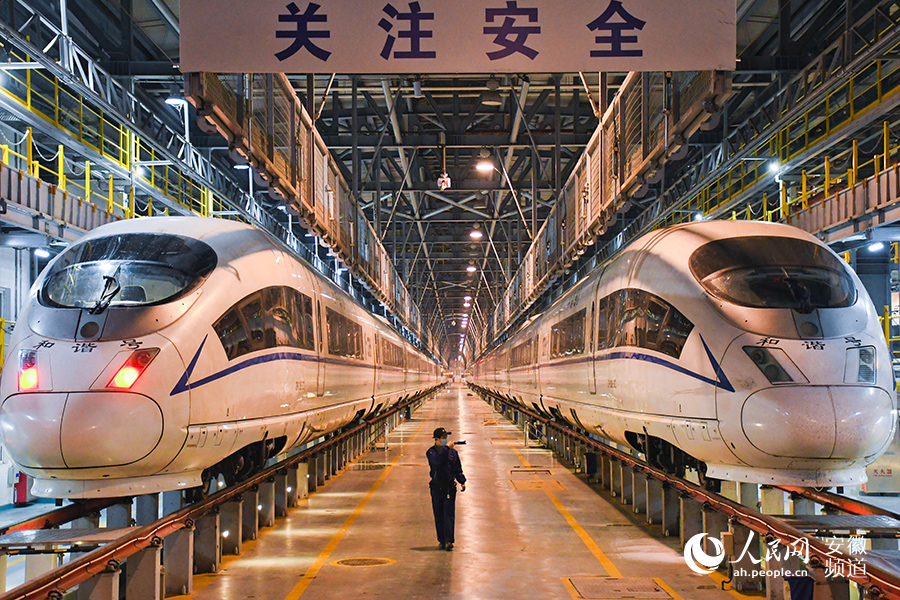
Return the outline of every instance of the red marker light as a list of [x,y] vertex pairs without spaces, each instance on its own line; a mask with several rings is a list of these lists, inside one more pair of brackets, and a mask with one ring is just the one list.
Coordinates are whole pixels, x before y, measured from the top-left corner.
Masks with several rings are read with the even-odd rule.
[[111,388],[126,389],[131,388],[160,350],[156,348],[149,348],[135,351],[119,369],[109,383],[107,387]]
[[38,386],[37,353],[35,350],[20,350],[19,357],[19,371],[18,386],[20,391],[25,390],[33,389]]

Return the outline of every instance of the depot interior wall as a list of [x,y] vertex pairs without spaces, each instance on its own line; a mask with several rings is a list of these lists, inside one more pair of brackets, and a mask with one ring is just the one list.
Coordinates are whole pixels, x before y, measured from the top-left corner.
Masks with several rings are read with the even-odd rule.
[[25,306],[33,279],[32,251],[28,248],[0,247],[0,318],[15,321],[20,309]]

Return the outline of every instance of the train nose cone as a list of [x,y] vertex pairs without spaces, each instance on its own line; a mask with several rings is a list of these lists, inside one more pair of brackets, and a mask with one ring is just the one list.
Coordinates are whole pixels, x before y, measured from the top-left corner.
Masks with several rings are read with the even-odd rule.
[[39,468],[82,468],[119,466],[135,462],[150,454],[158,444],[163,432],[163,420],[160,408],[153,400],[140,394],[117,392],[82,392],[75,393],[22,394],[11,396],[0,409],[0,423],[10,455],[21,465]]
[[813,387],[785,387],[762,390],[749,396],[743,406],[741,418],[743,430],[748,440],[760,451],[774,456],[804,458],[859,459],[876,453],[884,447],[892,432],[893,409],[889,395],[880,388],[856,386],[817,386]]

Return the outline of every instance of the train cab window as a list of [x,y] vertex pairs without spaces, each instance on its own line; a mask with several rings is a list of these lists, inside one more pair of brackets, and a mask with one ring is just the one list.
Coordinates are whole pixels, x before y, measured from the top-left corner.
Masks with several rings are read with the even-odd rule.
[[601,350],[607,347],[608,327],[608,318],[609,302],[608,298],[602,298],[597,304],[595,321],[596,319],[596,336],[597,344],[596,346],[597,350]]
[[558,322],[551,327],[550,358],[556,358],[566,357],[583,354],[585,348],[584,337],[586,309],[582,309],[574,314]]
[[302,294],[296,290],[290,288],[290,292],[293,297],[291,304],[293,312],[294,337],[299,348],[303,348],[307,350],[313,350],[315,342],[313,335],[313,316],[312,299],[305,294]]
[[262,349],[266,347],[265,342],[262,303],[259,292],[251,296],[241,305],[240,310],[243,316],[249,331],[249,336],[251,347],[251,351]]
[[103,302],[112,307],[130,307],[154,305],[174,300],[192,291],[213,271],[217,263],[215,251],[205,242],[177,235],[146,233],[131,233],[112,235],[88,240],[72,246],[50,267],[39,297],[40,303],[54,307],[91,308]]
[[715,240],[700,247],[692,255],[689,262],[692,273],[708,293],[727,302],[752,308],[792,309],[805,314],[819,308],[838,308],[850,306],[856,302],[857,293],[846,264],[825,247],[802,239],[766,236],[748,236]]
[[326,308],[326,322],[328,346],[328,352],[333,355],[360,359],[364,358],[363,349],[362,328],[358,323],[335,311],[330,308]]
[[227,358],[230,360],[235,358],[250,351],[250,344],[247,331],[239,311],[233,308],[227,312],[214,324],[214,328],[225,350]]

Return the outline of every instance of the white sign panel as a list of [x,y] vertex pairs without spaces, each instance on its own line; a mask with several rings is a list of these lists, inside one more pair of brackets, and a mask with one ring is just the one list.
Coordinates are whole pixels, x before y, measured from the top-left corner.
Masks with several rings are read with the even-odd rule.
[[181,68],[183,72],[296,72],[376,73],[452,73],[699,70],[734,69],[736,45],[735,0],[317,0],[181,0]]

